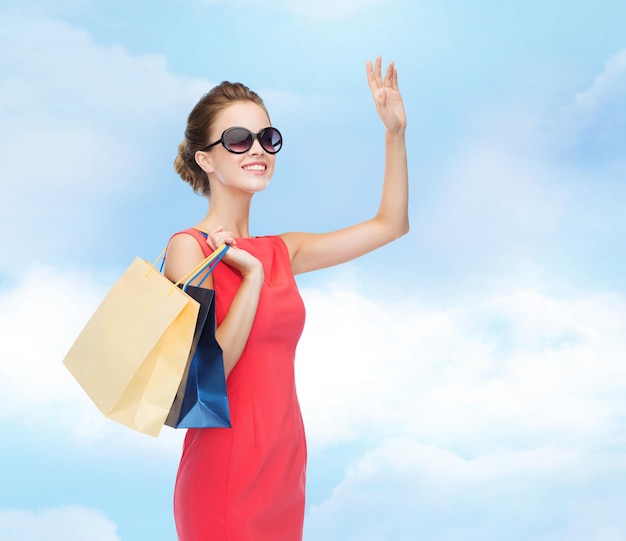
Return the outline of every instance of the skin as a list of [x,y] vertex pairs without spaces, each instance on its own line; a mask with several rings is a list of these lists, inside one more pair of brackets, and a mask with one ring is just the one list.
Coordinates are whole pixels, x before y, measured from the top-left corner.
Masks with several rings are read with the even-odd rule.
[[[245,250],[238,248],[236,238],[249,238],[249,218],[251,201],[254,194],[266,188],[273,174],[276,156],[266,153],[256,139],[251,149],[245,154],[232,154],[219,144],[208,151],[196,153],[196,161],[208,175],[211,193],[207,215],[195,227],[210,233],[206,243],[213,249],[225,242],[230,248],[222,261],[237,270],[242,275],[242,282],[226,316],[216,331],[216,338],[223,351],[226,376],[233,369],[245,346],[255,317],[264,276],[261,262]],[[369,60],[366,65],[367,78],[378,115],[385,128],[385,167],[380,205],[375,216],[370,219],[340,230],[321,234],[298,232],[291,232],[280,235],[288,247],[293,273],[297,274],[341,264],[356,258],[386,244],[408,232],[408,176],[405,137],[406,119],[394,62],[390,63],[383,78],[381,68],[381,58],[377,57],[374,66]],[[210,131],[210,142],[218,140],[225,129],[234,126],[243,126],[256,133],[271,124],[263,108],[252,102],[235,102],[220,113]],[[196,240],[188,235],[177,235],[170,241],[165,271],[166,277],[176,282],[205,258]],[[205,283],[205,287],[213,287],[211,276]]]

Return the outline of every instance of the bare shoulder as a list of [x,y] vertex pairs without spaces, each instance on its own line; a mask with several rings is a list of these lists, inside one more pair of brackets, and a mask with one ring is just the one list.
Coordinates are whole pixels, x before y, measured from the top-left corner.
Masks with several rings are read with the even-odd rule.
[[175,282],[185,276],[188,272],[205,259],[204,253],[197,240],[190,235],[181,233],[174,236],[169,242],[166,255],[165,266],[165,274],[167,278]]
[[296,256],[300,249],[305,238],[311,234],[300,232],[286,232],[277,236],[284,242],[287,247],[289,253],[290,259],[293,262]]
[[292,270],[295,275],[329,266],[327,261],[328,257],[328,251],[325,247],[325,239],[332,235],[328,233],[288,232],[280,235],[287,247],[291,263]]

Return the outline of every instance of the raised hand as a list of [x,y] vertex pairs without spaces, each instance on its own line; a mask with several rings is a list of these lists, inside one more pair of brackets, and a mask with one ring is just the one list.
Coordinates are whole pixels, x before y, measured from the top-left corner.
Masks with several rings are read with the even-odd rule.
[[406,118],[402,98],[398,86],[398,80],[397,73],[394,62],[390,62],[383,80],[381,71],[382,61],[381,56],[377,56],[374,65],[368,59],[366,67],[368,82],[376,106],[377,112],[385,127],[388,131],[399,133],[404,132],[406,125]]

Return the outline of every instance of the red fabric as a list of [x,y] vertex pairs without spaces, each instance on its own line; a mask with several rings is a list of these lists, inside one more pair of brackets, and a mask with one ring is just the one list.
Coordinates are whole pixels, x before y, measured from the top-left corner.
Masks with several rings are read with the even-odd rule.
[[[237,238],[237,245],[256,256],[264,265],[265,279],[255,320],[246,346],[240,359],[230,374],[227,382],[232,429],[188,429],[175,487],[174,510],[179,541],[301,541],[304,515],[306,447],[304,430],[295,388],[294,369],[295,349],[304,325],[305,310],[292,273],[287,247],[279,237]],[[241,281],[240,274],[221,262],[213,272],[216,295],[216,316],[218,326],[223,320]]]

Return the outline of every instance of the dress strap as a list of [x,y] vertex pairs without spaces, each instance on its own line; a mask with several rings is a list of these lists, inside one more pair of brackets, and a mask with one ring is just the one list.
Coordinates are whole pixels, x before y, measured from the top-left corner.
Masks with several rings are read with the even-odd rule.
[[207,244],[206,240],[208,236],[207,234],[195,228],[188,228],[188,229],[175,233],[172,238],[177,235],[182,234],[187,234],[195,238],[200,246],[205,256],[208,257],[212,252],[211,248]]

